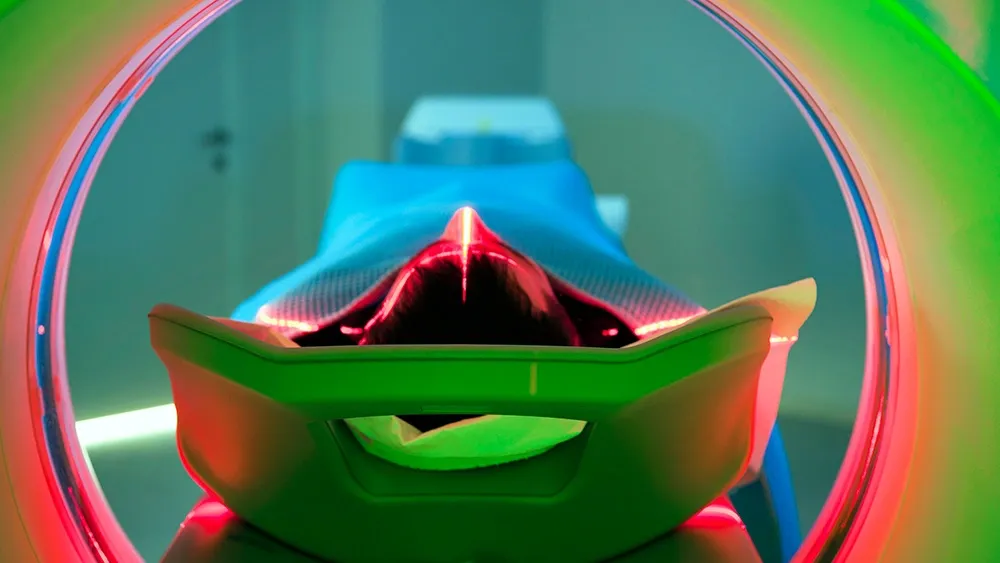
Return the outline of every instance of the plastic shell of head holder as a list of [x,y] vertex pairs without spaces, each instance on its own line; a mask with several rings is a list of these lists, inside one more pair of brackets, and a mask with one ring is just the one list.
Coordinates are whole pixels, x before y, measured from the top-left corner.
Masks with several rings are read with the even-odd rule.
[[[759,372],[769,348],[772,319],[764,308],[753,305],[738,306],[696,319],[671,332],[624,349],[485,347],[399,347],[284,348],[270,345],[206,317],[165,304],[150,312],[152,344],[170,373],[177,412],[179,449],[189,471],[202,486],[251,524],[308,553],[337,562],[511,561],[594,562],[627,552],[675,528],[736,483],[746,468],[751,448]],[[368,454],[342,421],[352,417],[429,413],[522,415],[583,420],[589,423],[581,435],[538,456],[513,463],[472,470],[446,472],[424,471],[396,466]]]

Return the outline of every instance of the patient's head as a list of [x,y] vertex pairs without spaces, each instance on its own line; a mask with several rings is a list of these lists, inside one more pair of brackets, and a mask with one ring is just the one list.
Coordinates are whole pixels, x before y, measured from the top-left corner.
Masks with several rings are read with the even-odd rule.
[[580,346],[578,334],[567,314],[557,299],[544,273],[525,259],[482,249],[467,249],[465,253],[453,249],[427,254],[402,273],[390,291],[383,309],[368,326],[360,343],[364,345],[391,344],[456,344]]
[[[453,249],[433,252],[417,258],[414,266],[403,271],[392,286],[381,310],[368,325],[359,345],[394,344],[458,344],[580,346],[579,336],[562,305],[557,300],[545,274],[536,266],[501,253],[467,249],[465,255]],[[477,416],[456,414],[400,415],[406,422],[424,432]]]

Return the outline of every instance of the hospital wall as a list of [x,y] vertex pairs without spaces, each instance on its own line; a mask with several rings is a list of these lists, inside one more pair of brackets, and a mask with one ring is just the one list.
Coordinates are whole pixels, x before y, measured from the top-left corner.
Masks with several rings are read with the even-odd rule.
[[537,0],[433,0],[433,10],[428,9],[428,3],[403,0],[387,0],[382,5],[382,47],[381,78],[384,118],[381,132],[388,148],[412,103],[420,96],[435,93],[477,95],[514,95],[537,94],[541,86],[543,67],[540,56],[543,51],[545,2]]
[[686,3],[651,0],[547,0],[544,90],[562,111],[580,161],[599,192],[622,192],[630,196],[632,217],[625,241],[636,261],[710,307],[751,292],[806,277],[815,277],[820,290],[817,307],[792,355],[782,411],[845,420],[855,413],[864,359],[864,305],[859,259],[846,208],[829,165],[807,124],[777,82],[743,46],[701,12]]
[[170,302],[207,314],[226,315],[262,285],[305,260],[315,251],[333,176],[344,163],[353,159],[379,159],[385,156],[381,78],[382,42],[382,2],[308,1],[284,3],[250,0],[239,4],[198,36],[170,62],[135,106],[112,143],[98,171],[76,236],[67,294],[67,359],[76,415],[85,418],[167,403],[172,399],[168,377],[149,344],[146,314],[155,303]]
[[[635,260],[707,305],[716,305],[748,292],[808,276],[816,278],[819,288],[818,305],[791,357],[782,413],[849,421],[856,410],[864,358],[864,299],[858,253],[845,207],[829,165],[811,130],[778,84],[753,55],[705,15],[687,3],[652,0],[546,0],[543,92],[554,100],[565,118],[579,158],[599,192],[623,192],[632,200],[632,220],[625,241]],[[950,43],[996,93],[1000,88],[1000,7],[995,0],[903,0],[901,4]]]
[[[438,0],[433,12],[402,0],[274,3],[246,0],[194,40],[159,77],[125,123],[101,167],[77,239],[67,305],[67,341],[74,400],[81,418],[170,401],[169,382],[149,345],[144,313],[156,302],[169,301],[210,314],[225,314],[260,286],[304,260],[314,251],[332,178],[348,159],[384,159],[406,109],[420,95],[438,93],[549,94],[563,112],[579,159],[599,192],[628,194],[632,201],[632,220],[625,242],[638,262],[709,306],[770,286],[813,275],[819,283],[819,304],[792,356],[783,411],[846,421],[855,411],[863,360],[862,292],[858,260],[845,209],[829,167],[806,124],[776,82],[736,40],[687,3],[656,0],[481,0]],[[997,57],[986,57],[984,69],[996,64]]]
[[163,71],[126,119],[97,173],[76,240],[67,299],[67,351],[76,415],[85,418],[170,402],[169,379],[149,345],[145,314],[157,302],[170,302],[208,314],[225,315],[263,285],[309,258],[315,251],[332,181],[338,169],[350,159],[388,159],[391,142],[408,107],[420,94],[444,92],[534,94],[540,89],[541,4],[535,0],[484,0],[482,4],[453,0],[436,0],[437,11],[406,1],[304,1],[285,4],[248,0],[236,6],[192,41]]

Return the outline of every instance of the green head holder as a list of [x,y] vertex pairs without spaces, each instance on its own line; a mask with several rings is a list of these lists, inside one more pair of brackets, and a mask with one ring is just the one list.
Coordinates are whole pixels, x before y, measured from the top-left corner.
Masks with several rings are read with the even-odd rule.
[[[172,306],[160,305],[149,314],[153,346],[170,373],[177,414],[179,450],[192,477],[249,523],[308,553],[338,562],[599,561],[633,549],[674,529],[735,484],[745,472],[751,451],[759,373],[770,346],[772,318],[766,307],[742,303],[699,318],[669,333],[618,350],[540,347],[399,346],[287,348],[271,344],[212,319]],[[587,421],[581,434],[536,456],[510,463],[459,471],[428,471],[392,464],[368,452],[344,419],[426,413],[517,415]]]

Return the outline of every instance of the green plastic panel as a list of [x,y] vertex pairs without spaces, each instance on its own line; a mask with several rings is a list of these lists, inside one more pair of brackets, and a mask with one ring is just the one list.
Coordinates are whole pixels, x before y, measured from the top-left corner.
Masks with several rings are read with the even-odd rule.
[[[335,561],[592,561],[627,552],[673,529],[730,488],[743,475],[750,454],[759,370],[769,350],[772,320],[764,307],[742,305],[698,320],[678,330],[627,349],[615,350],[551,348],[402,347],[286,348],[270,345],[208,318],[170,306],[160,306],[150,314],[153,345],[170,372],[178,415],[178,437],[183,458],[194,476],[234,512],[279,539]],[[389,463],[365,451],[342,419],[428,411],[554,417],[588,421],[583,434],[538,456],[518,462],[466,471],[421,471]]]

